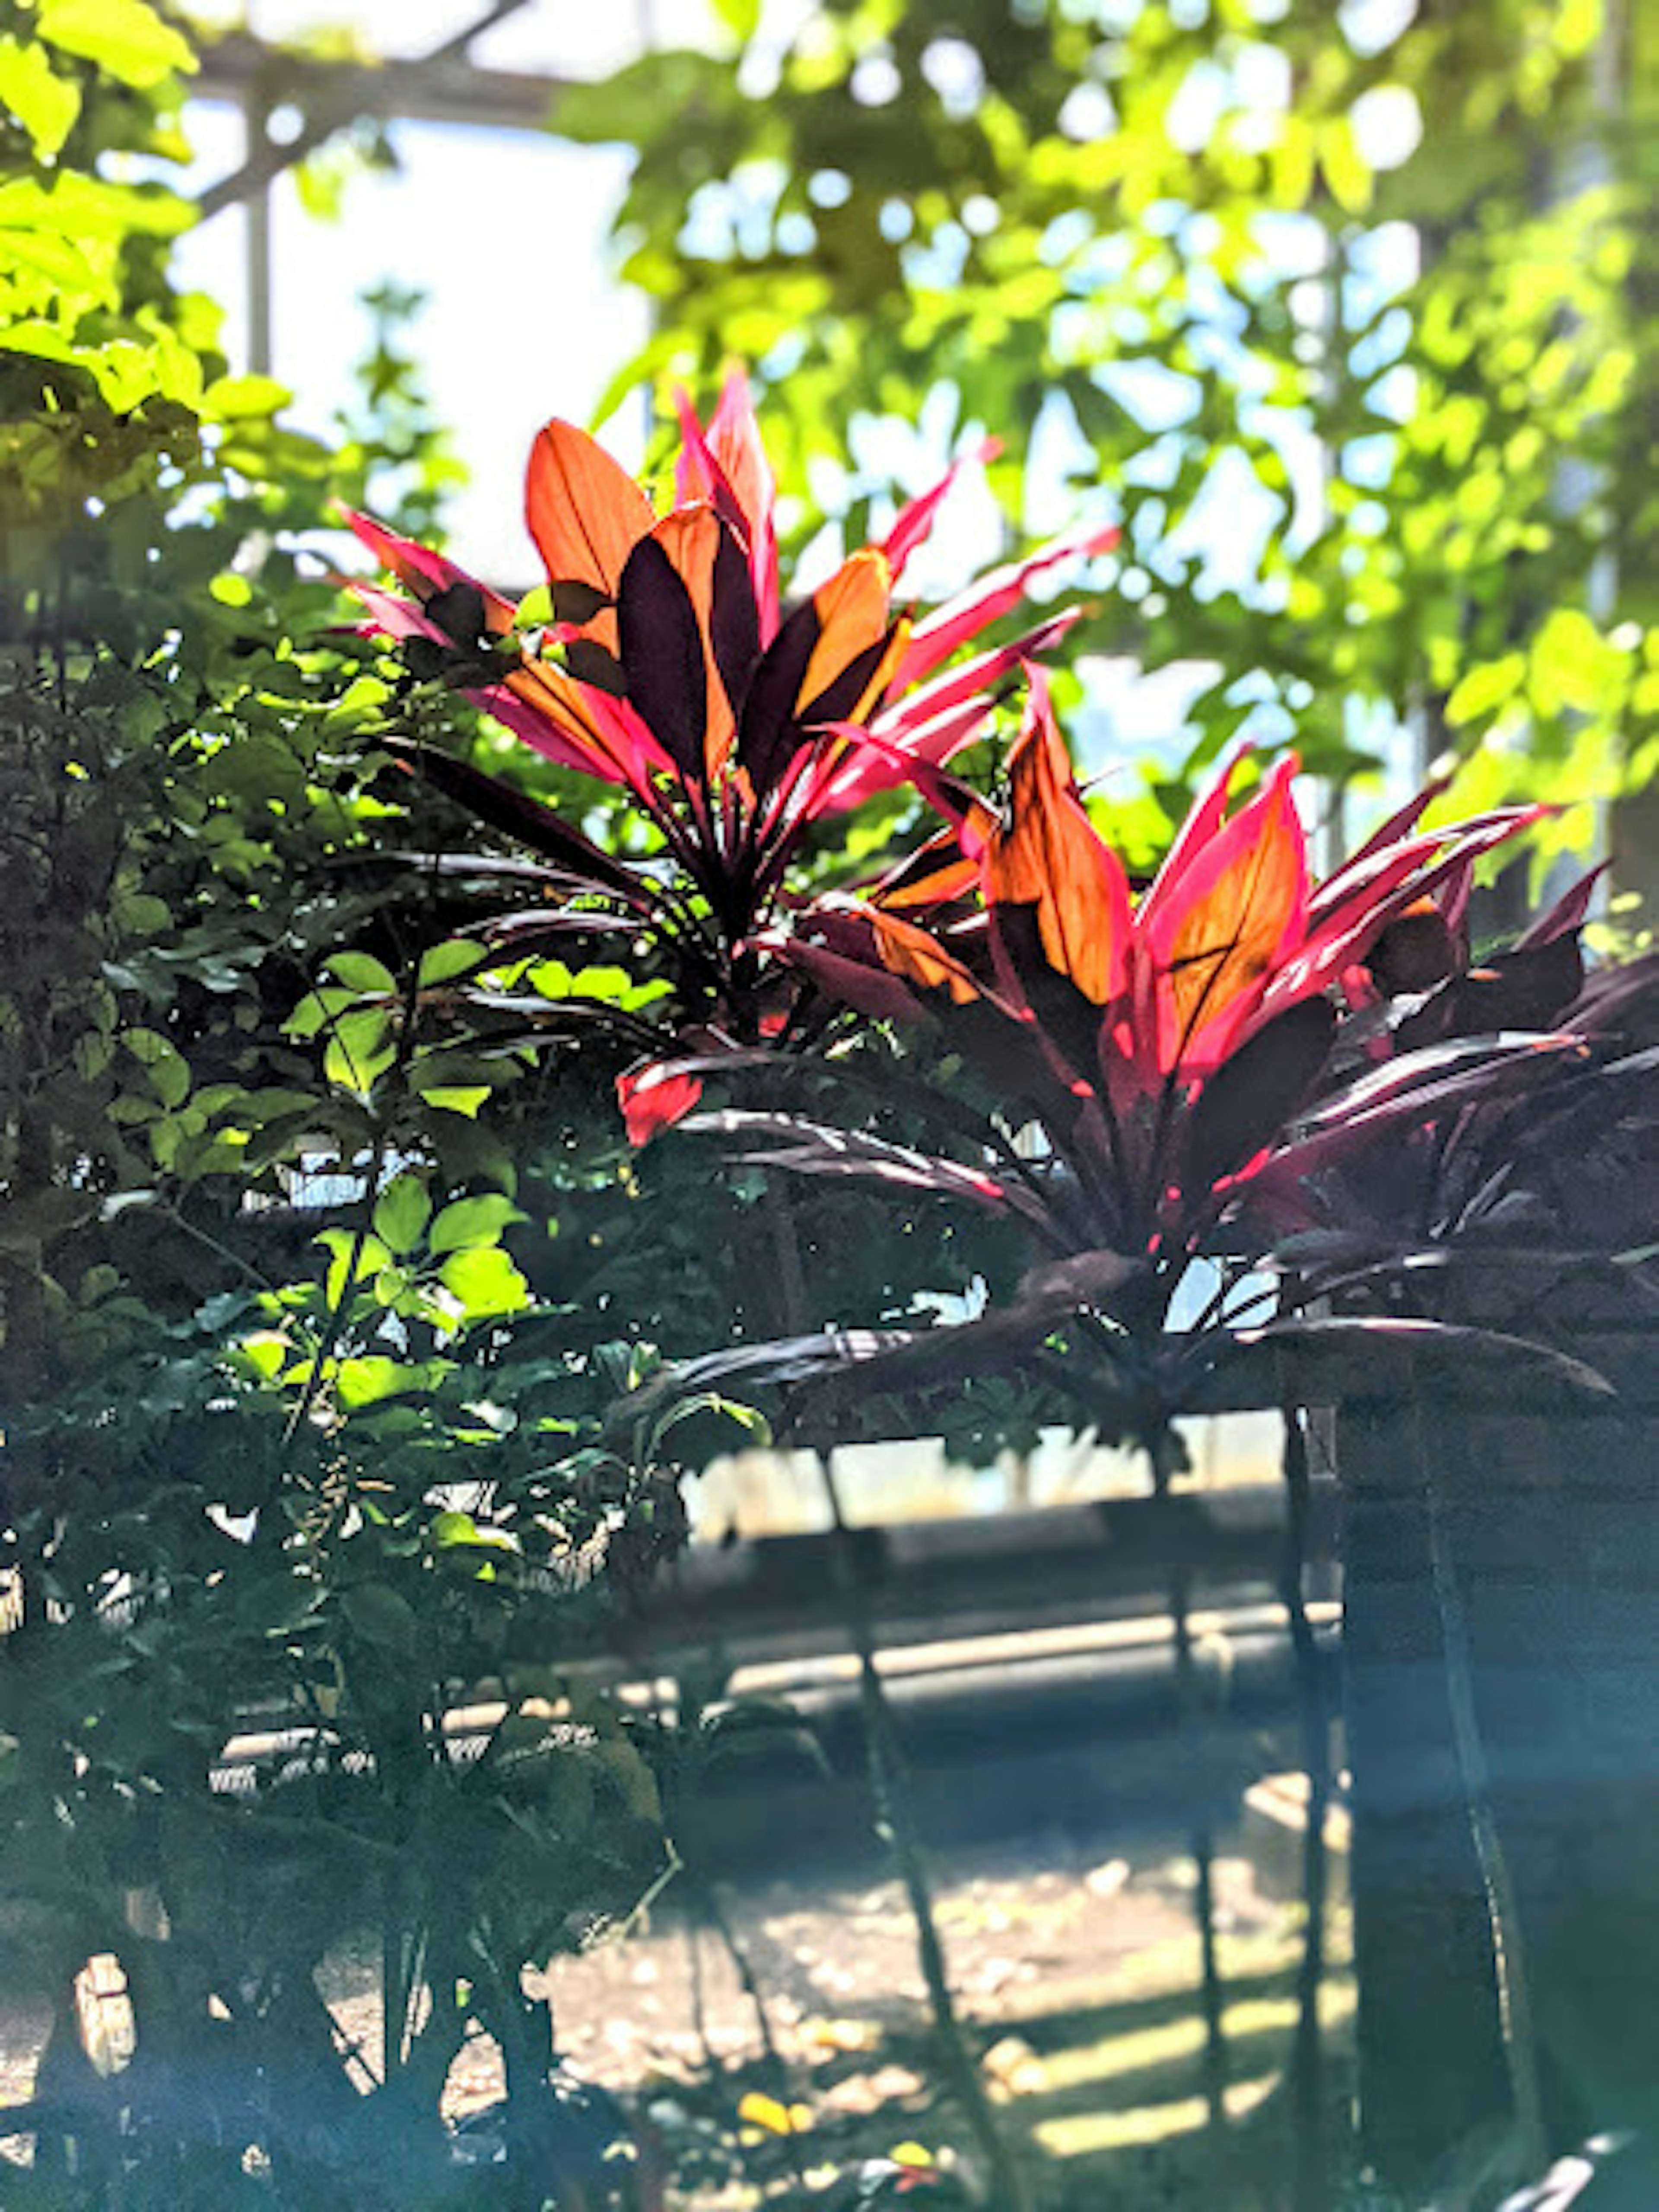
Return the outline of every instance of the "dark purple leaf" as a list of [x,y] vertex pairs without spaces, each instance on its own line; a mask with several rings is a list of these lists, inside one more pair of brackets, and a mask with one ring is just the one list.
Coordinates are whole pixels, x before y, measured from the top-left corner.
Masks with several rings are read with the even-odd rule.
[[1560,899],[1534,922],[1516,941],[1516,950],[1524,951],[1549,944],[1563,935],[1577,932],[1584,921],[1593,894],[1611,863],[1604,860],[1574,884]]
[[750,778],[758,800],[778,783],[807,739],[795,715],[796,701],[823,628],[816,606],[809,599],[788,614],[756,671],[743,707],[735,756]]
[[1659,953],[1649,953],[1622,965],[1600,969],[1590,975],[1568,1013],[1572,1028],[1595,1037],[1618,1036],[1637,1045],[1659,1042]]
[[610,890],[636,909],[646,910],[653,903],[649,891],[624,865],[608,855],[552,810],[504,782],[434,747],[401,739],[386,739],[380,746],[406,770],[416,773],[477,818],[552,861],[571,881]]
[[1442,911],[1430,901],[1419,908],[1411,910],[1388,922],[1372,944],[1364,963],[1377,988],[1388,998],[1427,991],[1455,975],[1459,948]]
[[424,615],[458,647],[466,651],[488,650],[495,641],[487,625],[484,594],[479,585],[463,578],[429,595],[424,605]]
[[528,908],[495,918],[484,927],[491,946],[509,950],[520,957],[544,939],[550,941],[581,933],[612,935],[639,932],[649,926],[645,917],[594,909],[566,908]]
[[622,664],[613,653],[592,638],[578,638],[569,641],[563,650],[568,672],[580,681],[615,697],[626,696],[628,686]]
[[991,909],[990,927],[998,971],[1011,995],[1017,991],[1035,1016],[1036,1032],[1045,1037],[1068,1071],[1098,1088],[1100,1077],[1098,1056],[1103,1012],[1069,978],[1054,969],[1043,949],[1036,907],[998,901]]
[[[879,1138],[786,1114],[731,1109],[696,1115],[682,1125],[685,1131],[744,1139],[743,1159],[749,1164],[786,1166],[794,1172],[832,1177],[849,1177],[896,1183],[944,1197],[960,1198],[998,1210],[1041,1212],[1040,1202],[1021,1185],[1010,1186],[980,1168],[897,1146]],[[755,1139],[769,1139],[763,1150],[756,1149]]]
[[1556,1073],[1567,1062],[1584,1057],[1584,1046],[1576,1036],[1499,1035],[1443,1043],[1405,1055],[1357,1079],[1301,1119],[1293,1142],[1299,1152],[1331,1139],[1355,1139],[1406,1120],[1419,1119],[1425,1122],[1515,1081]]
[[1401,1047],[1408,1050],[1451,1036],[1468,1036],[1552,1028],[1583,987],[1583,963],[1577,934],[1570,931],[1531,947],[1504,951],[1443,985],[1424,1006],[1400,1024],[1395,1033]]
[[1172,1339],[1172,1352],[1194,1383],[1200,1374],[1225,1395],[1256,1366],[1282,1362],[1287,1387],[1304,1403],[1409,1394],[1419,1376],[1437,1402],[1479,1399],[1508,1407],[1530,1398],[1558,1402],[1564,1395],[1606,1401],[1615,1395],[1612,1384],[1595,1369],[1547,1344],[1499,1331],[1419,1317],[1389,1316],[1285,1319],[1182,1346]]
[[708,676],[702,635],[690,594],[658,539],[646,536],[635,545],[623,569],[618,589],[618,613],[621,653],[629,700],[685,779],[702,784],[706,775],[705,743],[708,722]]
[[584,627],[615,603],[592,581],[562,579],[553,581],[550,587],[553,613],[556,622]]
[[714,570],[710,619],[710,637],[717,668],[734,714],[740,713],[760,655],[759,619],[748,559],[730,528],[722,521]]
[[1203,1087],[1188,1117],[1177,1171],[1179,1187],[1190,1198],[1210,1190],[1274,1140],[1310,1091],[1328,1059],[1337,1027],[1336,1012],[1327,1000],[1315,996],[1292,1006],[1250,1036]]
[[828,996],[869,1018],[925,1024],[932,1020],[931,1010],[909,986],[882,968],[800,939],[791,939],[781,947],[784,957]]

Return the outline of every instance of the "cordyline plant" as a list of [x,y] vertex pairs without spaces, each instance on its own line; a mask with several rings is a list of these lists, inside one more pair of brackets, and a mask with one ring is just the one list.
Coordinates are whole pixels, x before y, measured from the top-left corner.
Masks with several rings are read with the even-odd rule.
[[[1303,1357],[1346,1346],[1355,1323],[1283,1316],[1260,1330],[1233,1326],[1267,1303],[1260,1272],[1286,1231],[1321,1219],[1316,1181],[1389,1147],[1453,1131],[1472,1109],[1584,1060],[1584,1042],[1521,1004],[1528,966],[1559,970],[1580,915],[1576,893],[1538,945],[1517,951],[1503,1028],[1415,1042],[1401,1008],[1421,1013],[1432,992],[1404,998],[1391,972],[1424,938],[1449,938],[1480,857],[1527,827],[1539,810],[1505,808],[1443,827],[1422,826],[1438,786],[1423,792],[1322,884],[1313,880],[1286,758],[1235,809],[1236,759],[1194,805],[1157,878],[1140,897],[1089,818],[1040,672],[1036,671],[1000,813],[939,775],[927,779],[937,804],[954,808],[972,889],[923,927],[894,907],[851,900],[822,903],[771,944],[823,991],[876,1018],[930,1025],[977,1071],[1000,1103],[982,1120],[941,1097],[932,1117],[956,1144],[933,1153],[797,1114],[732,1108],[688,1124],[736,1140],[746,1162],[963,1200],[1024,1225],[1035,1260],[1013,1304],[952,1330],[819,1337],[732,1355],[752,1379],[795,1380],[867,1360],[860,1382],[920,1383],[1032,1358],[1057,1332],[1118,1397],[1128,1431],[1154,1443],[1220,1359],[1266,1339]],[[1221,1285],[1192,1328],[1170,1328],[1175,1297],[1200,1261],[1219,1269]],[[1413,1346],[1434,1325],[1401,1321],[1373,1325]]]
[[[552,620],[527,629],[513,605],[440,556],[354,514],[350,525],[410,596],[353,582],[377,632],[402,641],[417,672],[441,675],[546,759],[624,790],[660,837],[660,857],[636,866],[603,850],[562,815],[441,750],[406,745],[402,756],[461,805],[540,855],[548,903],[502,919],[493,937],[518,952],[556,933],[615,927],[645,936],[674,984],[673,1024],[739,1044],[787,1039],[803,995],[804,972],[766,957],[756,939],[787,899],[790,867],[812,825],[941,765],[986,729],[994,686],[1069,629],[1077,611],[1064,611],[1012,642],[953,663],[958,649],[1021,603],[1032,576],[1066,557],[1104,550],[1116,533],[1085,530],[996,570],[921,620],[895,610],[892,596],[909,556],[927,536],[956,471],[904,509],[882,542],[861,548],[799,603],[785,602],[778,562],[775,484],[744,379],[732,376],[706,428],[682,394],[673,502],[666,513],[586,433],[555,420],[536,436],[526,476],[526,520],[548,573]],[[653,1080],[651,1069],[623,1090],[633,1133],[642,1137],[683,1110],[694,1091]]]
[[1499,1085],[1471,1098],[1458,1113],[1427,1119],[1387,1147],[1344,1147],[1340,1124],[1308,1136],[1285,1171],[1270,1164],[1255,1192],[1279,1220],[1303,1230],[1297,1248],[1311,1260],[1323,1248],[1346,1279],[1369,1254],[1378,1268],[1477,1264],[1483,1252],[1508,1269],[1522,1249],[1578,1267],[1650,1243],[1659,1229],[1653,1168],[1659,1160],[1659,955],[1590,970],[1579,937],[1600,869],[1586,876],[1510,945],[1475,956],[1468,936],[1465,898],[1455,893],[1426,901],[1382,932],[1358,978],[1353,1026],[1381,1029],[1389,1054],[1407,1054],[1509,1030],[1568,1034],[1577,1049],[1551,1062],[1548,1082]]

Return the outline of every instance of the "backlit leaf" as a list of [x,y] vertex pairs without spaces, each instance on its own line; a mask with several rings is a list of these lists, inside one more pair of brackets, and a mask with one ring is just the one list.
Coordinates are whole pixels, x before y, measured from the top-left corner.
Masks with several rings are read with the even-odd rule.
[[9,37],[0,40],[0,100],[27,131],[37,157],[49,160],[58,152],[81,111],[80,87],[52,72],[49,58],[38,45],[27,45]]
[[399,1174],[380,1196],[374,1212],[374,1230],[394,1255],[402,1256],[415,1248],[432,1214],[432,1200],[422,1178],[410,1171]]
[[108,76],[141,90],[155,87],[173,75],[193,73],[198,64],[189,41],[144,0],[40,0],[35,21],[40,37],[59,50],[93,61]]
[[499,1194],[488,1194],[454,1201],[443,1207],[431,1224],[428,1238],[429,1249],[436,1255],[467,1248],[493,1246],[506,1226],[527,1218],[508,1198]]

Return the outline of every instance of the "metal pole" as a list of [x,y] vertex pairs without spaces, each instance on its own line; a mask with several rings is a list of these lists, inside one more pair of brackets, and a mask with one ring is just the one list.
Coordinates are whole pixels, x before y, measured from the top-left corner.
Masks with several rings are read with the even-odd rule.
[[[272,361],[273,226],[270,179],[265,177],[253,185],[246,198],[246,276],[248,370],[253,374],[270,375]],[[266,150],[268,140],[268,110],[264,95],[256,87],[249,86],[242,101],[245,163],[247,172],[253,173]]]

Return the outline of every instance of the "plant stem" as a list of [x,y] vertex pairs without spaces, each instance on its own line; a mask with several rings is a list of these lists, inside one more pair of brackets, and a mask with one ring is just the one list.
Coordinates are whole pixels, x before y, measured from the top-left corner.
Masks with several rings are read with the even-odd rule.
[[[750,1954],[726,1911],[713,1881],[692,1876],[694,1905],[726,1951],[752,2009],[766,2063],[769,2086],[788,2115],[793,2103],[791,2072],[775,2036],[768,2008]],[[709,2043],[702,2002],[701,1966],[696,1963],[696,1929],[692,1929],[695,2006],[699,2016],[699,2032],[712,2071],[722,2070]],[[783,2136],[785,2150],[796,2181],[805,2187],[805,2173],[792,2118]]]

